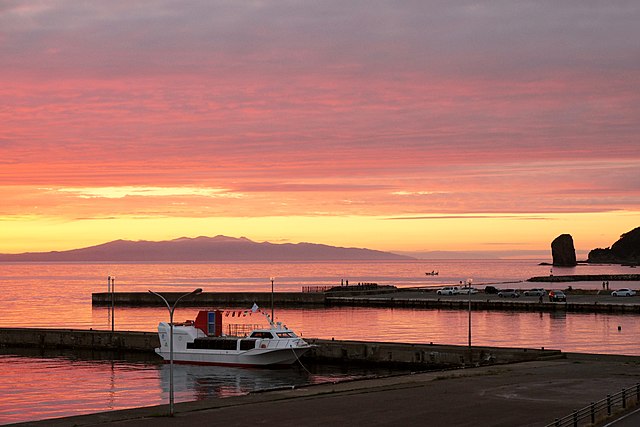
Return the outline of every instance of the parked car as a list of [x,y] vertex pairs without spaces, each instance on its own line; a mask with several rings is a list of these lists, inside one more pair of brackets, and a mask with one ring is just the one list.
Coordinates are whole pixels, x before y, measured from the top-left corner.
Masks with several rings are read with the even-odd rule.
[[460,294],[468,295],[470,292],[473,296],[473,294],[477,294],[479,292],[477,288],[471,287],[462,287],[464,288],[460,288],[457,293]]
[[542,288],[535,288],[531,289],[524,291],[524,296],[544,296],[546,295],[546,291]]
[[563,291],[559,290],[553,290],[549,292],[549,301],[554,302],[558,301],[565,302],[566,302],[566,295]]
[[508,297],[515,298],[520,296],[519,291],[515,289],[504,289],[500,291],[499,290],[498,295],[499,297],[504,298]]
[[450,287],[445,287],[437,291],[437,295],[453,295],[458,293],[460,288],[456,287],[448,286]]
[[486,286],[484,290],[485,293],[490,294],[497,294],[499,291],[499,289],[493,286]]
[[619,297],[617,296],[626,297],[630,297],[636,295],[636,291],[633,290],[628,288],[623,288],[618,290],[614,290],[611,294],[612,296]]

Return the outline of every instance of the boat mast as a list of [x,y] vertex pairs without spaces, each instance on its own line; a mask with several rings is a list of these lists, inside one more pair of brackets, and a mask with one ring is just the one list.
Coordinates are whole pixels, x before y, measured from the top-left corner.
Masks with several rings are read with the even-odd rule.
[[274,318],[274,283],[275,277],[270,277],[271,285],[271,316],[270,323],[273,324]]

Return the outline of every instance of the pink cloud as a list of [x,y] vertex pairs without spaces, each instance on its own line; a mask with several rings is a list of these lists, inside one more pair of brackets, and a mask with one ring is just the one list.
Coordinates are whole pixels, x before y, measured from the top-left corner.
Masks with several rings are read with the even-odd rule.
[[[331,211],[340,214],[368,212],[386,215],[432,212],[549,212],[639,208],[640,184],[633,167],[640,159],[638,140],[640,112],[638,58],[637,9],[614,5],[586,6],[581,2],[567,2],[550,9],[537,4],[500,4],[409,2],[401,9],[386,1],[308,4],[287,3],[192,2],[189,7],[170,2],[45,3],[32,9],[16,4],[0,11],[0,76],[6,84],[0,89],[4,107],[0,111],[0,181],[2,185],[53,186],[121,186],[134,185],[215,187],[247,192],[260,201],[275,198],[286,200],[282,213]],[[227,201],[222,211],[244,215],[254,212],[252,200]],[[188,198],[205,216],[206,198]],[[404,191],[422,196],[401,197],[392,193]],[[166,200],[157,198],[158,211]],[[16,212],[25,206],[16,202]]]

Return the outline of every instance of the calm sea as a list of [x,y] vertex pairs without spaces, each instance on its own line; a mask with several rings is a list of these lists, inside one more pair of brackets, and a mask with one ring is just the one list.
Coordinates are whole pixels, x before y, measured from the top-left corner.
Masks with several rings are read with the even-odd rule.
[[[347,279],[350,284],[369,282],[407,287],[452,284],[472,278],[475,285],[517,282],[533,276],[548,275],[551,269],[535,260],[422,260],[394,262],[365,262],[177,264],[88,264],[0,263],[0,327],[33,327],[110,329],[109,309],[91,307],[91,293],[107,291],[107,275],[115,276],[116,291],[190,291],[199,286],[206,291],[271,291],[270,277],[275,277],[275,291],[299,291],[303,285],[336,285]],[[150,360],[96,360],[84,356],[17,352],[5,349],[0,358],[0,424],[166,402],[168,391],[166,367]],[[639,355],[640,316],[630,315],[498,312],[479,311],[472,314],[473,343],[479,345],[560,349],[564,351]],[[466,312],[445,310],[385,309],[336,307],[317,309],[276,309],[276,318],[306,337],[404,342],[427,342],[467,345],[468,317]],[[181,401],[233,395],[266,388],[320,382],[324,380],[371,374],[337,368],[311,373],[300,367],[278,372],[206,367],[181,367],[176,377],[176,400]],[[117,330],[154,331],[158,322],[169,319],[166,308],[116,308],[115,325]],[[602,265],[553,270],[554,275],[577,274],[634,273],[634,268]],[[177,321],[195,318],[198,308],[177,308]],[[256,318],[242,318],[235,322],[256,323]],[[599,287],[601,283],[582,283],[583,287]],[[430,271],[438,271],[438,276],[425,276]],[[527,288],[527,282],[510,286]]]

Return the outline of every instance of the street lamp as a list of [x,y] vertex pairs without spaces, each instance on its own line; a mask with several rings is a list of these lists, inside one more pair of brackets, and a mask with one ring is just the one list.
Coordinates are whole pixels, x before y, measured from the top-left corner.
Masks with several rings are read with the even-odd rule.
[[184,298],[189,296],[196,295],[202,293],[202,288],[198,288],[193,291],[189,293],[182,295],[174,302],[172,307],[167,300],[163,296],[158,293],[154,292],[150,290],[148,292],[161,298],[166,305],[169,311],[170,317],[170,382],[169,386],[170,390],[170,416],[174,416],[174,398],[173,375],[173,317],[175,309],[179,301]]
[[468,336],[469,358],[469,363],[472,364],[472,350],[471,346],[472,340],[472,336],[471,307],[471,287],[473,280],[472,278],[467,279],[468,295]]
[[111,295],[111,331],[114,332],[115,328],[115,276],[108,276],[108,289]]
[[271,320],[273,323],[274,319],[274,283],[275,277],[270,277],[271,285]]

